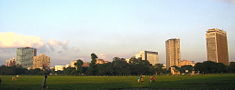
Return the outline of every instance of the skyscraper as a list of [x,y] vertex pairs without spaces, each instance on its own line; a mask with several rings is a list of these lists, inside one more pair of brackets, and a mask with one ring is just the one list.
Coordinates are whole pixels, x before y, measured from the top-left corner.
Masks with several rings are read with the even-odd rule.
[[166,44],[166,68],[168,69],[172,66],[178,66],[180,61],[180,39],[177,39],[173,38],[175,39],[170,39],[165,42]]
[[227,36],[225,31],[219,29],[213,28],[214,29],[209,29],[206,34],[207,50],[207,60],[210,61],[216,62],[218,63],[222,63],[226,65],[230,64],[229,63],[228,49],[227,40]]
[[141,58],[143,60],[148,60],[150,64],[154,65],[159,63],[159,59],[158,52],[146,51],[140,51],[137,55],[136,53],[136,58]]
[[31,67],[33,64],[33,56],[37,56],[36,55],[37,52],[35,48],[25,47],[21,48],[17,48],[16,53],[16,63],[17,65],[21,65],[22,67],[27,68]]

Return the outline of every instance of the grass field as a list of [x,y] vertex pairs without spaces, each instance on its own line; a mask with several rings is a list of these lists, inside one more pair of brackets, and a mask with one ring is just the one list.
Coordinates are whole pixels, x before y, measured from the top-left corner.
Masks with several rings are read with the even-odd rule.
[[[199,89],[206,88],[234,88],[235,90],[235,74],[209,74],[209,75],[181,76],[166,76],[168,75],[157,76],[157,81],[153,83],[149,83],[149,76],[145,76],[145,82],[142,84],[137,83],[137,76],[48,76],[47,84],[49,89],[68,89],[66,90],[77,89],[87,90],[94,89],[96,90],[101,89],[110,89],[131,88],[182,88],[191,89],[195,88]],[[16,80],[11,80],[11,76],[0,76],[1,79],[2,77],[2,83],[0,89],[23,89],[21,90],[30,89],[40,89],[43,78],[43,76],[21,76]]]

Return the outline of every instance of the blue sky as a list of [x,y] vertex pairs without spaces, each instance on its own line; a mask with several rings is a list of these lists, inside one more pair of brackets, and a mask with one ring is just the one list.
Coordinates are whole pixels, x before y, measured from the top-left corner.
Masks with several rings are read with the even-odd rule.
[[[172,38],[181,38],[181,53],[182,59],[193,60],[198,62],[206,60],[206,48],[205,33],[207,29],[214,28],[224,29],[228,34],[230,59],[235,60],[235,10],[235,0],[0,0],[0,31],[3,36],[7,32],[13,32],[19,42],[23,41],[27,41],[23,43],[33,44],[29,41],[39,42],[43,44],[34,43],[33,47],[39,49],[39,53],[44,53],[52,57],[52,64],[65,64],[74,59],[80,58],[87,61],[90,61],[90,55],[92,52],[96,53],[99,57],[107,60],[111,60],[115,56],[128,58],[134,55],[141,50],[147,50],[159,52],[161,63],[165,63],[165,40]],[[15,48],[26,45],[19,45],[15,44],[8,47],[4,46],[2,39],[0,46],[0,64],[3,64],[5,59],[15,56]],[[28,38],[20,38],[24,36],[31,36]],[[10,37],[3,37],[3,39],[9,38]],[[40,40],[36,39],[33,38],[40,38]]]

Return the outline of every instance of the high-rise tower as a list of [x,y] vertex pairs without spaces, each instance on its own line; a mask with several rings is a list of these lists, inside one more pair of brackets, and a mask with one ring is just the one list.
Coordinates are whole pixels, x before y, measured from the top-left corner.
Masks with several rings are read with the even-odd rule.
[[37,56],[36,55],[37,52],[35,48],[25,47],[21,48],[17,48],[16,53],[16,63],[17,65],[21,65],[22,67],[27,68],[31,67],[33,64],[33,56]]
[[222,63],[226,65],[230,64],[229,63],[228,47],[227,42],[227,36],[225,31],[219,29],[213,28],[214,29],[209,29],[206,34],[207,50],[207,60],[209,61],[213,61],[218,63]]
[[170,39],[166,41],[166,68],[168,69],[172,66],[178,66],[180,61],[180,39]]

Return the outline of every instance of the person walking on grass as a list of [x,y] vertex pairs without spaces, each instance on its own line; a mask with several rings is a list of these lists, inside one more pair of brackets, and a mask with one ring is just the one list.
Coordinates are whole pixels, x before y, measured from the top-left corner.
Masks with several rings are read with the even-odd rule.
[[2,82],[1,78],[0,77],[0,87]]
[[41,90],[47,90],[47,88],[48,88],[46,84],[47,76],[48,75],[45,75],[42,83]]
[[141,74],[137,79],[138,83],[143,83],[144,82],[144,78]]
[[152,77],[151,75],[149,81],[150,79],[150,83],[157,81],[156,80],[156,78],[154,74]]

